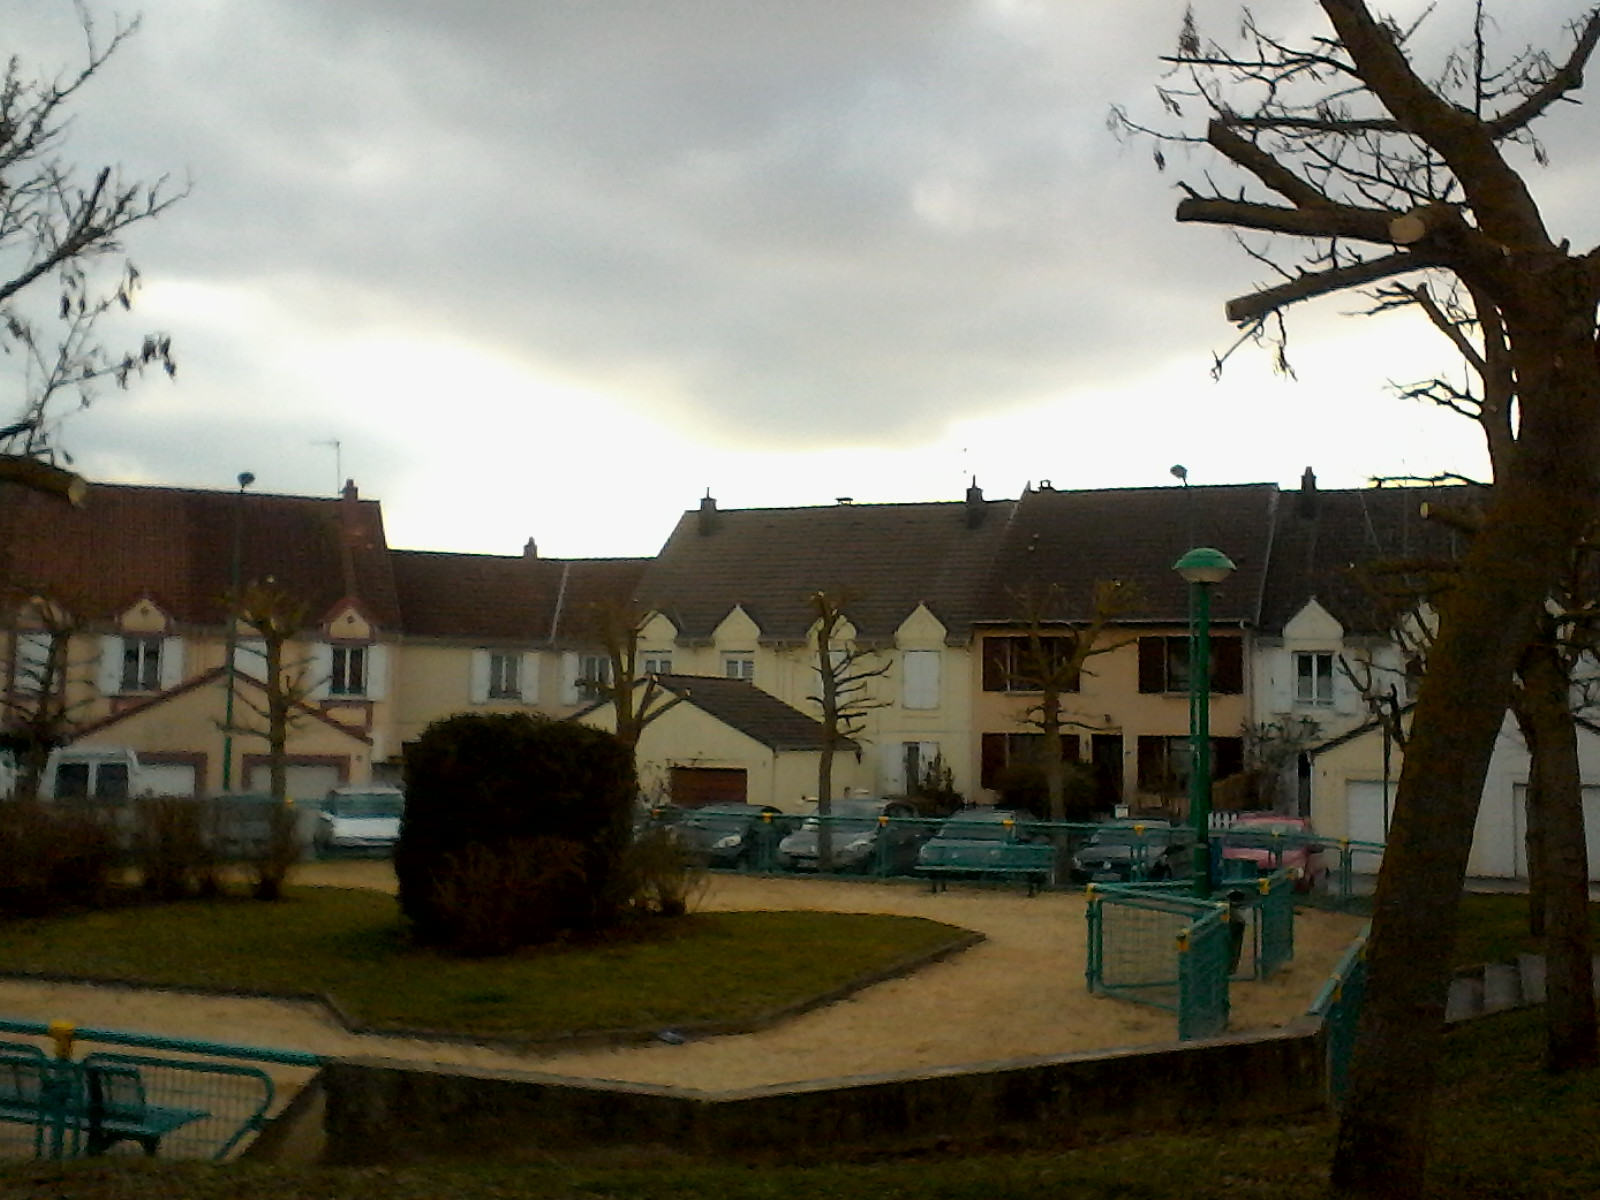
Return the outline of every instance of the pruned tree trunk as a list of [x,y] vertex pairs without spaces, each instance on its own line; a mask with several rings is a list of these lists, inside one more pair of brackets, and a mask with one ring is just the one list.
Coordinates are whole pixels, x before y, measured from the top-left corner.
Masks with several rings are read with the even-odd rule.
[[1546,1069],[1554,1073],[1592,1069],[1600,1064],[1600,1026],[1595,1009],[1581,776],[1576,728],[1570,708],[1569,673],[1556,647],[1542,638],[1523,656],[1523,707],[1536,739],[1530,774],[1530,807],[1538,810],[1546,964]]
[[1593,467],[1562,464],[1560,454],[1529,455],[1530,447],[1553,448],[1570,436],[1590,463],[1595,463],[1596,420],[1586,415],[1582,429],[1569,424],[1581,396],[1569,407],[1556,404],[1525,420],[1519,464],[1525,469],[1497,483],[1483,528],[1468,551],[1457,586],[1441,600],[1439,629],[1417,705],[1374,905],[1373,935],[1368,951],[1369,979],[1331,1173],[1338,1195],[1412,1200],[1424,1190],[1434,1089],[1461,891],[1487,767],[1507,705],[1513,671],[1533,632],[1535,618],[1594,504]]

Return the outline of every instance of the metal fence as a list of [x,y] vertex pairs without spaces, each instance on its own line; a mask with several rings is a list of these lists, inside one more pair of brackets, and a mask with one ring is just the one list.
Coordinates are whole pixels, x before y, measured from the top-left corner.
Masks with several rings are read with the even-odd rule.
[[[278,1098],[273,1078],[256,1063],[315,1070],[320,1057],[303,1052],[188,1040],[72,1025],[0,1019],[0,1032],[34,1040],[0,1041],[0,1153],[59,1159],[125,1153],[178,1158],[224,1159],[262,1129]],[[93,1050],[79,1058],[74,1056],[84,1042],[124,1047],[128,1050]]]
[[1342,1108],[1347,1086],[1350,1056],[1355,1042],[1367,977],[1367,935],[1365,931],[1341,958],[1333,974],[1308,1009],[1309,1015],[1322,1018],[1324,1025],[1325,1074],[1328,1105],[1336,1112]]
[[1229,983],[1235,951],[1227,904],[1185,896],[1179,887],[1130,887],[1091,885],[1087,910],[1088,938],[1086,978],[1089,990],[1161,1008],[1176,1014],[1180,1040],[1218,1035],[1226,1030],[1229,1013]]

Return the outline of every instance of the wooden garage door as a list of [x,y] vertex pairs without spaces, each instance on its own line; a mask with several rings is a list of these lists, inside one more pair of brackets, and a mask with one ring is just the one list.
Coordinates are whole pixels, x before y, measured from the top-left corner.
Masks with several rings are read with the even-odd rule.
[[747,797],[747,771],[739,768],[672,767],[670,773],[671,803],[681,807],[697,807],[714,803],[743,803]]

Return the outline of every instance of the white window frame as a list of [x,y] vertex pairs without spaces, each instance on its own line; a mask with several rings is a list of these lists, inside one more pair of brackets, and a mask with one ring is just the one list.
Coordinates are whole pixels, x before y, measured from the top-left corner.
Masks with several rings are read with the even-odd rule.
[[334,644],[329,647],[329,672],[327,690],[330,697],[351,698],[366,698],[369,690],[369,677],[368,646],[364,644]]
[[641,670],[643,675],[668,675],[672,673],[672,661],[669,654],[659,652],[643,657]]
[[489,651],[488,656],[488,670],[486,686],[486,695],[489,700],[522,701],[524,697],[523,664],[523,655],[513,652]]
[[606,690],[613,682],[612,662],[609,655],[601,653],[579,653],[577,661],[576,685],[579,698],[585,702],[596,702],[606,698]]
[[1293,700],[1296,707],[1331,708],[1335,706],[1337,693],[1335,653],[1330,651],[1295,651],[1292,657]]
[[160,690],[163,671],[164,639],[158,635],[128,634],[121,637],[122,649],[118,686],[118,693],[151,693]]
[[753,654],[746,652],[733,652],[723,654],[723,673],[725,678],[737,679],[753,683],[755,672],[755,660]]

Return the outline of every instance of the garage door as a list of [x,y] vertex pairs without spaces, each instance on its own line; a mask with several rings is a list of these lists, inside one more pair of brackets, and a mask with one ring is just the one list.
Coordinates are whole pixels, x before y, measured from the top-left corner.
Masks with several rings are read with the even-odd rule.
[[747,773],[744,769],[732,768],[672,767],[670,771],[670,787],[672,804],[682,807],[697,807],[714,803],[743,803],[747,797]]
[[[329,791],[341,784],[339,768],[331,764],[290,764],[286,772],[286,787],[288,796],[298,802],[321,801]],[[268,793],[271,788],[271,774],[269,764],[257,764],[251,765],[246,788],[250,792]]]
[[[1381,843],[1385,841],[1394,801],[1394,782],[1346,781],[1348,836],[1352,841]],[[1375,874],[1382,861],[1382,852],[1354,851],[1352,855],[1352,869],[1358,873]]]
[[140,788],[157,796],[191,796],[196,794],[196,766],[191,763],[154,763],[145,760],[141,765],[140,776]]

